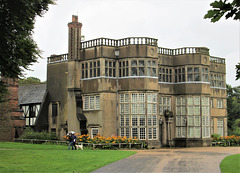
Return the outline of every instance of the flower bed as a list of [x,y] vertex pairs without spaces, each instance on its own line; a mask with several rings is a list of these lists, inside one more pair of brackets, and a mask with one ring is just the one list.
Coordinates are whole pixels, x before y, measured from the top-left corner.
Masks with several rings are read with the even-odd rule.
[[[75,134],[77,137],[77,143],[81,143],[85,145],[86,146],[94,146],[94,148],[108,149],[119,148],[147,148],[148,145],[146,140],[139,140],[138,138],[134,137],[136,138],[119,137],[121,136],[115,137],[117,136],[109,137],[103,137],[98,134],[98,135],[93,138],[91,138],[88,134],[84,135],[80,135]],[[65,139],[68,139],[68,136],[64,136]]]
[[212,143],[214,147],[214,145],[225,146],[239,146],[240,142],[240,136],[236,136],[234,135],[230,136],[222,137],[218,135],[213,135],[212,138]]

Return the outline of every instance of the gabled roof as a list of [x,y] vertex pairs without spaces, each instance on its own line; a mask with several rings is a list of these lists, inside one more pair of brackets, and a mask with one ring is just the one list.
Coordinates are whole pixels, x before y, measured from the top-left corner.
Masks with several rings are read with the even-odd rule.
[[19,86],[18,93],[18,100],[20,105],[29,104],[37,103],[41,103],[46,92],[46,84],[38,84],[36,85],[29,85]]

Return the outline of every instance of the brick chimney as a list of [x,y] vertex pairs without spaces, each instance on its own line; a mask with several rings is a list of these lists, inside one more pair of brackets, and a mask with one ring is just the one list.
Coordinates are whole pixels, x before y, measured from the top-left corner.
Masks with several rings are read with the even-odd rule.
[[68,58],[69,60],[74,59],[80,59],[80,55],[81,41],[81,31],[82,23],[78,22],[78,16],[72,15],[72,22],[68,23],[69,32],[68,45]]

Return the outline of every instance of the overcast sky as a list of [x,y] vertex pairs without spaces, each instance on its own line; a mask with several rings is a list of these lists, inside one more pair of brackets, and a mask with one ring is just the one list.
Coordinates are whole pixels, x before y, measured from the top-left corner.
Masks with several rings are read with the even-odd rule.
[[199,47],[203,46],[209,48],[211,56],[226,58],[227,68],[227,83],[233,86],[240,86],[240,80],[235,81],[235,66],[240,60],[240,22],[229,19],[228,20],[222,19],[216,23],[212,23],[207,19],[202,19],[210,8],[210,3],[215,0],[58,0],[56,5],[51,5],[48,12],[42,17],[37,17],[35,25],[34,35],[34,39],[37,43],[39,47],[43,52],[42,55],[43,59],[38,59],[39,62],[29,67],[33,71],[25,71],[26,77],[33,76],[45,81],[46,77],[47,58],[52,54],[62,54],[67,53],[68,47],[68,29],[67,25],[72,19],[72,15],[78,15],[78,20],[83,24],[82,31],[82,35],[85,35],[85,40],[88,40],[103,37],[115,39],[130,37],[150,37],[158,39],[158,46],[171,49],[185,47]]

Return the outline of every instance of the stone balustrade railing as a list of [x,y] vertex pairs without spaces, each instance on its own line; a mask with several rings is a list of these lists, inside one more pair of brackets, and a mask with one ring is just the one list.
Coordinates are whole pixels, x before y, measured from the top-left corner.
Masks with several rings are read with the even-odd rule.
[[210,59],[211,62],[216,63],[225,64],[225,59],[223,58],[215,57],[211,56]]
[[118,47],[130,45],[138,45],[136,44],[145,45],[150,45],[157,46],[157,39],[145,37],[130,37],[128,38],[118,39],[100,38],[83,42],[81,44],[81,49],[92,48],[90,47],[101,46],[105,46]]
[[169,55],[176,55],[191,54],[200,53],[205,55],[209,55],[209,49],[205,47],[182,47],[184,48],[171,49],[159,47],[158,50],[158,54]]
[[48,57],[47,62],[49,64],[50,63],[54,63],[58,62],[67,61],[68,59],[68,54],[63,54],[59,55],[50,55],[52,56]]

